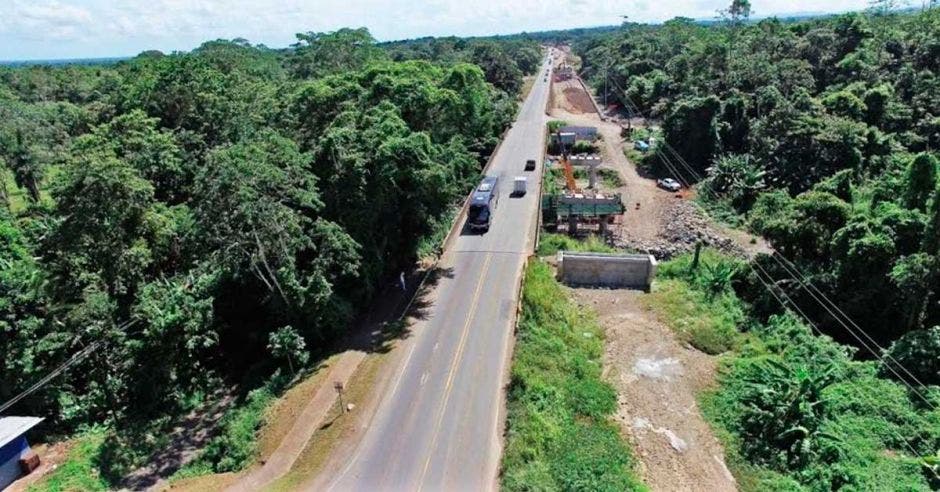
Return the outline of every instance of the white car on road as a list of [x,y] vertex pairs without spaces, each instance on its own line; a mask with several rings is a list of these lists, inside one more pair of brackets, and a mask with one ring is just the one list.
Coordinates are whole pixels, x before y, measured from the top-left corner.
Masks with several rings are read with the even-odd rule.
[[676,192],[681,189],[681,185],[675,180],[671,178],[663,178],[657,180],[657,186],[661,188],[672,192]]

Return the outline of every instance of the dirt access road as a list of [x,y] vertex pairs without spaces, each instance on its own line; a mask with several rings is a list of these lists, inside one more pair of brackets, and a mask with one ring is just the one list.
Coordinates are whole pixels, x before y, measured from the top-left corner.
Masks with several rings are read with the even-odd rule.
[[[670,328],[662,323],[644,305],[644,293],[635,291],[592,289],[571,289],[571,295],[581,305],[595,310],[607,337],[604,369],[607,380],[613,384],[618,394],[617,422],[633,446],[642,479],[653,491],[731,491],[737,489],[735,481],[725,465],[723,449],[697,407],[696,396],[715,382],[716,358],[682,344]],[[591,104],[583,102],[589,97],[577,80],[554,84],[550,115],[574,125],[597,126],[601,136],[602,166],[617,170],[625,184],[614,191],[621,193],[628,207],[615,240],[621,244],[663,241],[664,232],[680,207],[695,207],[683,199],[657,188],[653,180],[642,177],[624,155],[619,123],[603,122]],[[753,247],[747,237],[737,236],[742,248]]]

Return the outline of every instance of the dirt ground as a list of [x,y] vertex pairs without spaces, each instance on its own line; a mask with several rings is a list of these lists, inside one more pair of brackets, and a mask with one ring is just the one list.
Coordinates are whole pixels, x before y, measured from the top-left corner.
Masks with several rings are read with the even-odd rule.
[[671,329],[656,320],[655,315],[643,307],[642,296],[647,295],[638,291],[595,289],[572,289],[573,298],[581,305],[595,310],[607,337],[604,365],[605,376],[618,392],[617,422],[631,441],[638,461],[641,478],[653,491],[736,491],[734,478],[725,466],[723,449],[702,417],[696,404],[696,395],[713,384],[716,370],[716,358],[682,344]]
[[554,82],[552,85],[554,100],[563,110],[573,115],[596,114],[595,110],[590,98],[576,79],[571,79],[566,81]]
[[[667,192],[657,187],[654,179],[641,176],[635,165],[629,161],[623,151],[626,142],[620,135],[621,127],[619,123],[602,118],[593,108],[590,97],[576,80],[553,84],[553,105],[549,113],[552,118],[562,120],[572,125],[596,126],[601,137],[599,144],[603,162],[601,167],[616,170],[623,179],[623,186],[608,191],[622,194],[627,211],[613,230],[615,235],[614,242],[618,244],[649,244],[660,241],[667,222],[675,217],[677,208],[694,209],[694,205],[688,202],[695,196],[687,191],[678,194]],[[711,223],[709,227],[732,242],[736,249],[750,255],[769,252],[770,248],[764,240],[741,231],[730,229],[719,224]],[[635,125],[642,120],[633,120]]]
[[[618,393],[617,423],[633,445],[642,479],[655,491],[736,491],[735,481],[725,465],[723,450],[697,407],[696,396],[715,381],[716,358],[682,344],[671,329],[657,320],[655,315],[643,306],[643,292],[626,290],[572,289],[572,296],[579,304],[595,309],[607,336],[604,372]],[[575,125],[597,126],[601,136],[600,147],[604,167],[618,170],[625,184],[614,191],[623,195],[627,211],[614,231],[616,242],[651,242],[661,239],[667,217],[689,197],[666,192],[656,187],[655,181],[641,176],[623,153],[623,141],[618,123],[604,120],[591,108],[584,110],[583,99],[589,97],[575,80],[555,90],[550,116]],[[764,246],[760,241],[752,244],[749,235],[735,231],[726,235],[750,254]],[[572,94],[571,83],[579,88],[577,97]]]

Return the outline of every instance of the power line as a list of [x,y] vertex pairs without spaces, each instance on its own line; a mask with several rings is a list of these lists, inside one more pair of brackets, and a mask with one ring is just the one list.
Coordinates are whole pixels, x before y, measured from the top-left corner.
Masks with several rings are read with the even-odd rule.
[[[847,329],[864,347],[877,356],[877,352],[856,334],[840,317],[848,321],[872,344],[888,359],[896,365],[917,384],[922,387],[927,386],[922,382],[904,366],[899,362],[883,347],[879,344],[853,320],[813,284],[810,279],[789,260],[775,252],[770,256],[792,276],[796,278],[801,287],[805,290],[835,319]],[[889,370],[903,382],[904,378],[893,369],[883,358],[882,361]],[[935,409],[932,403],[916,390],[911,388],[915,393],[929,405]],[[839,314],[838,316],[832,309],[836,310]],[[822,299],[817,297],[817,293]]]
[[[899,383],[905,386],[931,408],[936,409],[935,405],[895,370],[886,358],[896,365],[921,387],[926,386],[905,367],[896,360],[853,320],[849,317],[832,301],[814,286],[816,293],[812,292],[796,274],[779,260],[777,256],[783,259],[795,268],[795,265],[780,252],[774,251],[770,256],[783,266],[787,276],[809,292],[813,299],[817,302],[868,351],[873,355],[893,374],[898,377]],[[853,324],[854,329],[848,325],[830,309],[827,303],[839,311],[843,317]],[[801,316],[809,323],[813,323],[809,316],[791,301]],[[880,352],[869,345],[856,333],[855,329],[862,333],[865,337],[878,348]],[[701,177],[686,163],[684,167],[701,181]],[[710,193],[713,199],[717,199],[714,191],[707,188],[704,191],[706,195]],[[664,145],[678,156],[677,152],[664,141]],[[678,168],[673,164],[667,166],[672,170]],[[819,298],[816,294],[817,292],[826,302]],[[668,157],[661,154],[667,161]],[[703,211],[707,217],[707,211]]]
[[[755,276],[761,283],[777,300],[785,310],[789,310],[784,302],[774,291],[772,286],[767,283],[755,269],[755,265],[764,274],[771,283],[775,280],[758,262],[747,262]],[[896,431],[891,430],[892,434],[915,456],[922,459],[923,457],[905,438]],[[820,337],[825,334],[811,320],[804,317],[811,327]],[[785,292],[781,291],[781,295],[791,303],[795,307],[797,306]],[[935,478],[940,479],[940,476],[932,468],[931,471]]]
[[[922,382],[904,366],[893,357],[864,330],[811,282],[808,277],[797,269],[794,263],[776,249],[770,256],[782,267],[788,276],[809,293],[811,297],[831,315],[864,348],[877,358],[898,380],[932,409],[937,407],[892,367],[892,363],[897,366],[912,380],[921,387],[927,386]],[[701,177],[686,163],[684,167],[701,181]],[[706,195],[711,193],[711,199],[718,199],[713,190],[707,188],[704,190]],[[677,158],[681,160],[681,155],[664,142]],[[861,333],[868,341],[862,339],[855,330]],[[809,317],[800,312],[809,322]],[[843,318],[853,325],[848,325]],[[875,346],[878,350],[872,347],[869,342]],[[839,316],[832,310],[838,311]],[[786,263],[781,261],[781,257]]]
[[[914,387],[892,367],[892,363],[900,368],[909,378],[922,387],[927,386],[888,353],[864,330],[830,299],[809,281],[808,277],[801,272],[797,274],[795,264],[778,251],[774,251],[770,256],[783,267],[787,275],[811,295],[813,299],[817,302],[867,350],[873,355],[913,393],[932,408],[936,409],[935,405]],[[703,181],[703,177],[667,142],[663,140],[662,147],[672,154],[674,158],[690,174],[698,181]],[[676,172],[678,166],[671,162],[666,154],[659,152],[666,167],[682,181],[686,183]],[[625,94],[626,101],[633,109],[639,112],[638,108],[629,96]],[[854,331],[859,330],[863,336],[879,350],[873,348]],[[706,188],[705,193],[711,193],[712,199],[717,199],[714,190]],[[811,322],[810,318],[799,308],[800,313],[806,320]],[[831,310],[830,306],[839,312],[841,317]],[[815,292],[811,291],[804,280],[810,284]],[[842,318],[851,323],[853,327],[848,326]],[[786,261],[790,266],[783,263],[780,258]],[[648,125],[648,120],[644,116],[644,120]]]
[[[884,355],[873,350],[849,327],[837,316],[832,315],[844,327],[867,349],[894,374],[899,377],[900,382],[936,411],[935,406],[916,389],[897,373],[884,359],[885,355],[921,386],[925,386],[902,365],[887,353],[860,327],[817,288],[813,286],[817,293],[821,296],[859,331],[877,347],[881,349]],[[792,312],[795,310],[812,328],[820,336],[825,335],[818,327],[784,291],[780,292],[793,308],[789,309],[784,301],[755,269],[755,265],[773,282],[773,277],[756,261],[746,261],[752,273],[780,304],[784,309]],[[685,170],[699,182],[704,179],[664,138],[661,147],[672,153],[674,157]],[[643,113],[620,86],[613,81],[618,90],[626,99],[622,99],[632,112],[640,114],[643,118],[644,124],[649,125],[649,121]],[[688,183],[677,171],[678,166],[671,162],[667,154],[660,151],[656,151],[665,165],[678,181]],[[805,289],[828,311],[833,314],[829,307],[809,291],[803,283],[789,268],[781,264],[790,280],[795,280]],[[902,436],[895,436],[916,456],[921,456]],[[794,263],[775,250],[771,257],[780,262],[774,255],[778,255],[795,268]],[[714,191],[706,187],[705,192],[712,193],[712,198],[718,198],[714,195]],[[935,471],[934,476],[940,479]],[[708,217],[707,211],[702,211]]]
[[[71,366],[79,362],[98,349],[105,342],[98,340],[83,348],[74,354],[66,361],[31,386],[2,405],[0,405],[0,413],[1,413],[42,387],[50,381],[62,373]],[[122,330],[135,324],[138,320],[134,319],[126,322],[116,328]]]

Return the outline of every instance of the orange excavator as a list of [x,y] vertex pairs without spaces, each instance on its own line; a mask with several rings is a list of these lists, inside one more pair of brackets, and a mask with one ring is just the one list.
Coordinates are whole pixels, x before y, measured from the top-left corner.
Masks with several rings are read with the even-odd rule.
[[565,176],[566,184],[566,188],[569,192],[574,193],[581,190],[578,190],[574,175],[574,170],[569,158],[568,150],[565,144],[561,143],[561,133],[556,133],[557,140],[560,144],[562,156],[560,161]]
[[568,191],[573,193],[579,191],[576,184],[573,167],[569,160],[567,150],[562,155],[561,164],[562,164],[566,182],[566,187]]

